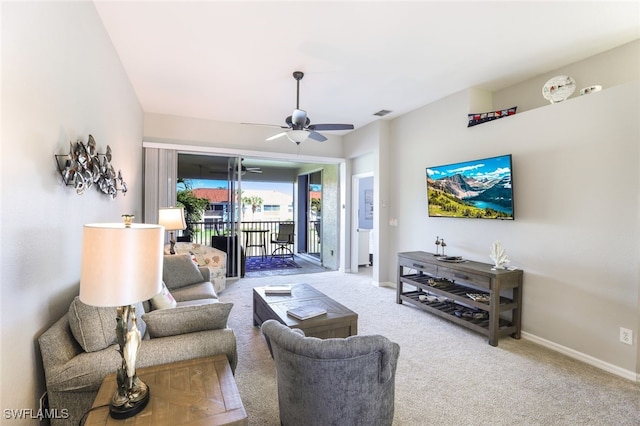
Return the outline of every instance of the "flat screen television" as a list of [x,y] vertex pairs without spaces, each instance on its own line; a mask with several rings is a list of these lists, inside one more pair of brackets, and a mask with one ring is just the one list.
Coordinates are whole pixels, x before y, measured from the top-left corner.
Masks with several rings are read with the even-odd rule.
[[514,220],[514,214],[511,154],[500,156],[426,168],[426,174],[428,210],[429,217],[451,217]]

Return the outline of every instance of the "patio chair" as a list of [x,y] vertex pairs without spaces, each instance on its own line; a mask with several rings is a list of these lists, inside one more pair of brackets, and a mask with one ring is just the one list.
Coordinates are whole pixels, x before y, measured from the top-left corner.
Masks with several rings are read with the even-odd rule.
[[290,247],[292,247],[294,243],[294,223],[279,223],[278,233],[273,235],[272,238],[271,243],[277,245],[277,248],[272,252],[271,256],[273,257],[278,256],[282,257],[289,256],[294,257],[294,254]]

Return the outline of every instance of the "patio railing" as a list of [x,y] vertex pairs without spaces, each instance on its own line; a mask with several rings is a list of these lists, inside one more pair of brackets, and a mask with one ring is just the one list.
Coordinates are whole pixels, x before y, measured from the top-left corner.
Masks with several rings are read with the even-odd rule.
[[[249,244],[252,245],[258,241],[257,238],[264,237],[266,248],[266,254],[269,255],[277,248],[277,244],[271,242],[273,238],[277,235],[279,223],[291,223],[293,222],[270,221],[242,221],[239,227],[241,238],[241,244],[245,246],[246,237],[242,232],[243,230],[260,231],[264,232],[257,235],[252,235]],[[188,227],[194,231],[191,234],[191,242],[209,246],[212,244],[212,237],[230,235],[232,227],[230,222],[216,221],[200,222],[190,223]],[[320,225],[319,221],[312,221],[309,226],[307,239],[308,243],[308,254],[320,253]],[[248,247],[245,250],[247,256],[256,256],[262,254],[261,250],[257,247]],[[185,234],[179,234],[178,239]]]

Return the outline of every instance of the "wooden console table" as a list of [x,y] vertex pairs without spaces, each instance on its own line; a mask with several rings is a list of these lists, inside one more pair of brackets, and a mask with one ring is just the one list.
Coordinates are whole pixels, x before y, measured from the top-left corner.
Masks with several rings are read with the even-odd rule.
[[[465,261],[458,263],[452,263],[439,260],[435,255],[419,251],[398,253],[397,303],[407,302],[423,310],[439,316],[488,336],[489,345],[497,346],[499,337],[507,334],[519,340],[521,333],[522,286],[523,274],[522,270],[492,270],[492,265],[473,261]],[[469,295],[485,295],[486,301],[473,300]],[[477,318],[460,315],[464,311],[477,314]],[[416,288],[405,291],[404,284]]]
[[182,424],[199,425],[248,425],[248,420],[226,355],[216,355],[216,356],[177,362],[138,369],[138,376],[149,386],[150,398],[148,405],[137,415],[124,420],[117,420],[110,417],[108,405],[116,388],[115,372],[104,379],[92,408],[84,425],[178,425]]

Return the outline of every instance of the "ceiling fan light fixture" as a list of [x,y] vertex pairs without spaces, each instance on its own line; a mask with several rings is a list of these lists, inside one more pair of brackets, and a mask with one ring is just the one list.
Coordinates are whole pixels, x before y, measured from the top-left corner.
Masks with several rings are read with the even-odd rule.
[[297,144],[299,144],[304,141],[308,139],[309,135],[309,131],[305,130],[290,130],[286,132],[286,134],[287,138],[291,141]]

